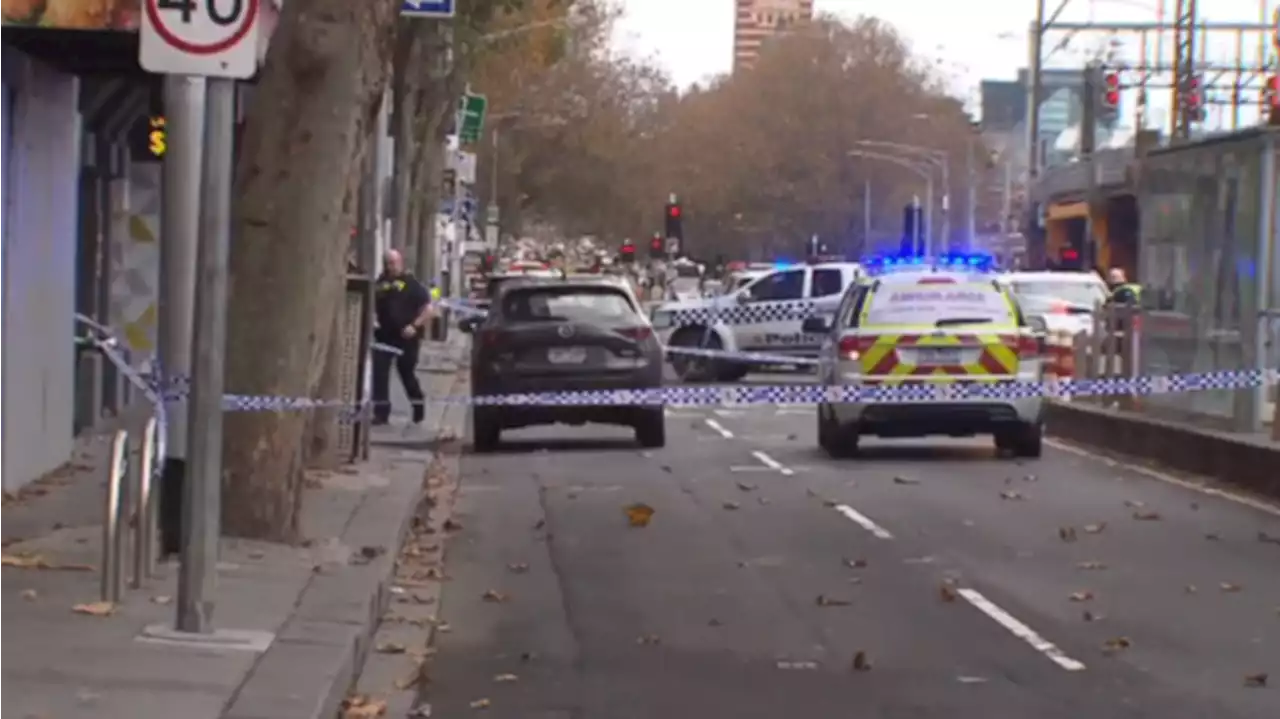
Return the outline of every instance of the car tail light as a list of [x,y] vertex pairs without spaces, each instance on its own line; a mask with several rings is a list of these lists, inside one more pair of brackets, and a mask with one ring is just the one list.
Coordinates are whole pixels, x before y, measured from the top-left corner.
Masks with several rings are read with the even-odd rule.
[[923,285],[950,284],[955,284],[956,283],[954,279],[949,277],[932,277],[928,278],[921,278],[916,284]]
[[1036,359],[1044,354],[1044,345],[1041,338],[1032,334],[1018,335],[1016,347],[1020,360]]
[[625,328],[617,330],[617,333],[636,341],[643,341],[652,336],[653,332],[652,328],[647,326]]
[[874,343],[875,339],[872,337],[846,336],[841,338],[838,344],[838,350],[841,355],[853,359],[857,357],[860,353],[869,349]]

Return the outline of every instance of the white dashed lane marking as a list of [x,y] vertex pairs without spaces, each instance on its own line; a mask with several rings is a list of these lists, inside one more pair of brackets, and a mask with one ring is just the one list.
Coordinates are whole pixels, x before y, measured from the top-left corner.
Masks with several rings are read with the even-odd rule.
[[771,469],[776,471],[785,476],[790,476],[794,474],[793,470],[785,466],[764,452],[755,449],[751,454],[762,463]]
[[721,435],[725,439],[734,439],[734,434],[714,419],[707,418],[704,421],[706,425]]
[[843,504],[833,507],[836,511],[851,521],[863,528],[877,538],[886,540],[893,539],[893,535],[887,530],[879,525],[869,518],[850,506]]
[[1061,649],[991,601],[975,589],[959,588],[957,594],[1003,627],[1016,637],[1022,640],[1065,670],[1070,671],[1081,671],[1086,668],[1083,663],[1066,655]]

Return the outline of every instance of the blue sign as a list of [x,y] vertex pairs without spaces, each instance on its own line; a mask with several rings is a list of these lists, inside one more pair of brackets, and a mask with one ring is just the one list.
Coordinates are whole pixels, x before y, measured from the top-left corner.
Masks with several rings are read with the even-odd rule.
[[441,18],[451,18],[455,16],[455,10],[456,0],[403,0],[400,15],[408,17]]

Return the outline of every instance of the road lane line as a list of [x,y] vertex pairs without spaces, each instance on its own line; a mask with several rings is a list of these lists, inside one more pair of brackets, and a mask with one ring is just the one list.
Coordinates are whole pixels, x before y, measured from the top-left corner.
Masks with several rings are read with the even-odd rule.
[[707,418],[704,421],[706,425],[721,435],[724,439],[733,439],[735,435],[717,421],[715,419]]
[[1057,449],[1097,461],[1102,461],[1143,476],[1208,496],[1223,499],[1261,511],[1274,516],[1280,516],[1280,506],[1247,496],[1190,481],[1137,464],[1124,461],[1057,440],[1045,439],[1045,443]]
[[869,518],[848,505],[841,504],[834,507],[836,511],[851,521],[863,528],[877,538],[887,540],[893,539],[893,535],[888,531]]
[[776,471],[785,476],[791,476],[795,473],[791,469],[786,467],[763,451],[755,450],[751,454],[762,463],[771,469]]
[[967,588],[959,588],[956,592],[973,606],[1006,629],[1015,636],[1022,640],[1065,670],[1070,671],[1081,671],[1086,668],[1084,664],[1066,655],[1061,649],[975,590]]

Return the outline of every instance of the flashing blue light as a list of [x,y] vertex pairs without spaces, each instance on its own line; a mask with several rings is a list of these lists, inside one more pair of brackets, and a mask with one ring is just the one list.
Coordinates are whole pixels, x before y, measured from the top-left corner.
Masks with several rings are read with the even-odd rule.
[[881,256],[873,256],[865,259],[862,263],[869,271],[899,269],[908,269],[923,270],[929,268],[944,268],[954,271],[960,270],[978,272],[988,272],[994,270],[995,265],[993,256],[982,254],[967,254],[953,253],[933,258],[915,255],[897,256],[893,255]]

